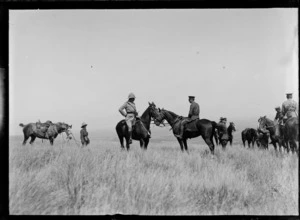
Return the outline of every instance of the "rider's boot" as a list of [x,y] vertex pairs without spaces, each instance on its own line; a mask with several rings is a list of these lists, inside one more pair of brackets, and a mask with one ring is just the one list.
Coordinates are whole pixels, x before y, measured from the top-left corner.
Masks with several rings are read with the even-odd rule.
[[132,144],[132,131],[129,131],[129,144]]

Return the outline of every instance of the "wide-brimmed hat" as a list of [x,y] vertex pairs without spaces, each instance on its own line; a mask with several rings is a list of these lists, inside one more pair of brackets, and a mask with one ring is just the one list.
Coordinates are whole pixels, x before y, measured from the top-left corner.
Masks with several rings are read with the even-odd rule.
[[293,95],[293,93],[292,92],[288,92],[288,93],[285,94],[287,95]]
[[276,110],[280,109],[280,106],[276,106],[275,109]]
[[81,128],[82,128],[88,125],[84,122],[83,121]]
[[190,100],[191,98],[194,99],[195,99],[195,96],[188,96]]

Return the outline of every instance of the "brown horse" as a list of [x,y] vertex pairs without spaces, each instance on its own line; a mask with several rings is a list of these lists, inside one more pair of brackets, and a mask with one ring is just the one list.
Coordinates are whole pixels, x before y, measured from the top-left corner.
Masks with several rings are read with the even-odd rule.
[[20,123],[19,126],[23,127],[24,138],[23,145],[26,145],[27,140],[31,137],[30,144],[33,144],[36,138],[45,139],[49,139],[51,145],[53,145],[54,140],[60,133],[64,132],[66,133],[68,138],[70,139],[70,134],[69,129],[71,129],[73,125],[69,125],[63,122],[53,123],[50,121],[48,121],[44,123],[39,122],[26,124],[27,125]]
[[250,144],[252,144],[252,147],[254,147],[254,142],[258,140],[258,135],[257,131],[253,128],[247,128],[243,130],[241,134],[242,138],[243,145],[245,148],[245,144],[247,140],[248,146],[250,149]]
[[289,147],[293,153],[296,151],[298,155],[299,154],[299,150],[297,147],[296,141],[299,141],[299,124],[298,117],[291,117],[293,118],[289,118],[285,123],[284,128],[284,132],[285,140],[288,142],[289,146]]
[[259,123],[258,128],[258,132],[262,133],[264,134],[269,133],[270,138],[275,150],[277,150],[277,143],[278,143],[280,150],[282,146],[285,148],[287,148],[284,136],[286,136],[281,132],[280,125],[277,123],[276,123],[270,119],[268,119],[265,115],[264,117],[260,117],[258,120]]
[[179,143],[181,148],[181,151],[185,151],[184,150],[188,153],[187,139],[193,138],[197,137],[201,135],[204,140],[209,147],[212,154],[214,154],[214,145],[213,141],[214,133],[216,129],[216,123],[212,123],[210,120],[204,119],[197,119],[187,124],[185,129],[184,130],[182,138],[179,136],[180,132],[181,122],[183,118],[183,117],[179,116],[176,114],[170,111],[162,109],[161,111],[159,108],[159,113],[154,122],[158,127],[165,120],[171,125],[173,132]]
[[[156,114],[156,110],[155,105],[153,102],[151,104],[150,102],[148,107],[142,115],[141,117],[136,120],[135,126],[133,126],[132,139],[135,140],[139,140],[140,142],[140,146],[141,148],[146,150],[149,143],[149,139],[148,130],[150,133],[150,126],[151,118],[154,118]],[[129,144],[129,136],[128,127],[124,119],[123,118],[116,126],[116,131],[118,135],[122,149],[124,149],[123,141],[125,137],[126,143],[126,147],[128,151],[130,147]]]

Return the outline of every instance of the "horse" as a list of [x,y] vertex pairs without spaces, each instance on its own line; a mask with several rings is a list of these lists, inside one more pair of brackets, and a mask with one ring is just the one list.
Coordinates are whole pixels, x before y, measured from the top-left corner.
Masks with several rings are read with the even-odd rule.
[[189,139],[197,137],[201,135],[204,140],[209,147],[212,155],[214,154],[214,147],[213,138],[216,127],[216,123],[211,123],[213,122],[207,119],[197,119],[192,121],[187,124],[186,123],[186,127],[183,132],[182,138],[179,136],[181,123],[182,119],[184,119],[183,117],[176,114],[170,111],[162,109],[163,110],[159,109],[158,114],[154,119],[154,123],[158,126],[163,123],[164,119],[165,120],[171,125],[173,132],[174,135],[177,139],[179,143],[182,152],[184,152],[184,150],[188,153],[189,153],[187,144],[187,140],[189,137]]
[[[150,126],[151,118],[152,118],[157,114],[156,110],[155,105],[152,101],[152,103],[148,102],[149,104],[148,108],[145,110],[141,117],[137,119],[134,126],[133,125],[132,135],[132,139],[140,141],[140,147],[145,150],[146,150],[149,143],[150,138],[148,134],[148,130],[150,133]],[[116,127],[116,131],[120,141],[121,147],[121,149],[124,149],[124,146],[123,141],[125,137],[126,143],[126,147],[128,151],[130,147],[129,144],[129,138],[130,138],[127,125],[125,119],[124,119],[117,123]]]
[[268,132],[269,132],[270,136],[271,142],[273,145],[275,150],[277,150],[277,142],[279,146],[279,148],[280,150],[282,146],[287,149],[286,143],[285,141],[284,134],[283,134],[279,124],[264,116],[265,117],[260,117],[258,120],[259,123],[258,128],[258,132],[260,132],[264,134]]
[[251,143],[253,148],[254,146],[254,142],[258,140],[258,134],[256,130],[257,129],[251,128],[248,128],[244,129],[241,133],[243,145],[245,147],[246,140],[248,142],[248,146],[250,149],[250,145]]
[[235,132],[236,131],[235,124],[232,122],[230,122],[230,124],[227,129],[228,137],[228,142],[229,140],[231,147],[232,145],[233,137],[232,132]]
[[291,148],[292,153],[297,152],[297,154],[299,154],[299,150],[297,147],[296,141],[299,141],[299,122],[298,117],[294,117],[287,119],[287,120],[284,125],[284,134],[285,140],[287,144],[289,147],[287,145],[287,149]]
[[27,140],[31,137],[30,144],[33,144],[36,138],[45,139],[49,139],[51,145],[53,145],[54,141],[54,140],[60,133],[65,132],[67,136],[67,138],[71,139],[70,134],[72,133],[68,130],[72,128],[72,125],[69,125],[63,122],[53,123],[50,121],[48,121],[44,123],[38,122],[34,123],[30,123],[25,125],[22,123],[19,124],[20,127],[23,127],[24,140],[23,141],[23,146],[26,145]]
[[268,143],[269,137],[269,133],[261,133],[256,130],[257,136],[256,143],[259,148],[268,149]]

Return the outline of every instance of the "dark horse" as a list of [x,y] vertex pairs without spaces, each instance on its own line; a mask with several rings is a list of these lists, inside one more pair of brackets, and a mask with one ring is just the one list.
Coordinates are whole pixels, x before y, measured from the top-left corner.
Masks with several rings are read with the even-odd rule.
[[49,139],[51,145],[53,145],[54,140],[60,133],[65,132],[65,134],[66,132],[68,139],[70,134],[69,129],[71,129],[73,125],[67,125],[69,124],[59,122],[57,123],[52,123],[50,120],[45,123],[38,122],[34,123],[30,123],[25,125],[21,123],[20,122],[19,126],[23,127],[24,138],[23,145],[26,145],[27,140],[31,137],[30,144],[34,142],[36,138],[45,139]]
[[257,129],[251,128],[248,128],[244,129],[241,133],[243,145],[245,147],[246,140],[248,142],[248,146],[250,149],[250,145],[251,143],[253,148],[254,147],[254,143],[258,140],[258,134],[256,130]]
[[284,135],[286,143],[286,144],[290,146],[287,146],[287,150],[290,148],[293,153],[296,151],[298,155],[299,154],[299,150],[297,147],[296,141],[299,141],[299,122],[298,117],[291,117],[293,118],[289,118],[285,123],[284,128]]
[[230,124],[227,129],[228,136],[228,140],[230,143],[230,145],[232,145],[233,137],[232,132],[235,132],[236,131],[235,124],[232,122],[230,122]]
[[268,119],[265,115],[264,117],[260,117],[258,121],[259,122],[258,131],[264,134],[269,133],[270,138],[275,150],[277,150],[277,143],[278,143],[280,150],[282,146],[285,148],[287,147],[286,144],[284,136],[284,134],[278,123],[276,123],[270,119]]
[[[149,143],[149,139],[148,130],[150,133],[150,124],[151,120],[155,115],[156,111],[155,104],[152,102],[151,104],[150,102],[148,107],[139,119],[138,117],[134,126],[133,125],[132,138],[134,140],[139,140],[140,142],[140,147],[143,149],[147,149],[148,143]],[[128,151],[130,147],[129,144],[129,136],[128,127],[124,119],[123,118],[116,126],[116,131],[118,135],[121,144],[121,148],[124,149],[123,141],[124,137],[126,141],[126,147]]]
[[204,140],[209,147],[212,154],[214,154],[214,147],[213,138],[216,127],[216,123],[212,123],[212,122],[206,119],[197,119],[187,124],[185,130],[184,128],[183,136],[182,138],[178,137],[180,129],[181,122],[183,118],[172,112],[167,110],[162,109],[161,111],[159,108],[159,113],[155,119],[155,123],[158,127],[165,120],[171,125],[173,132],[179,143],[182,151],[186,150],[188,153],[187,139],[193,138],[197,137],[201,135]]

